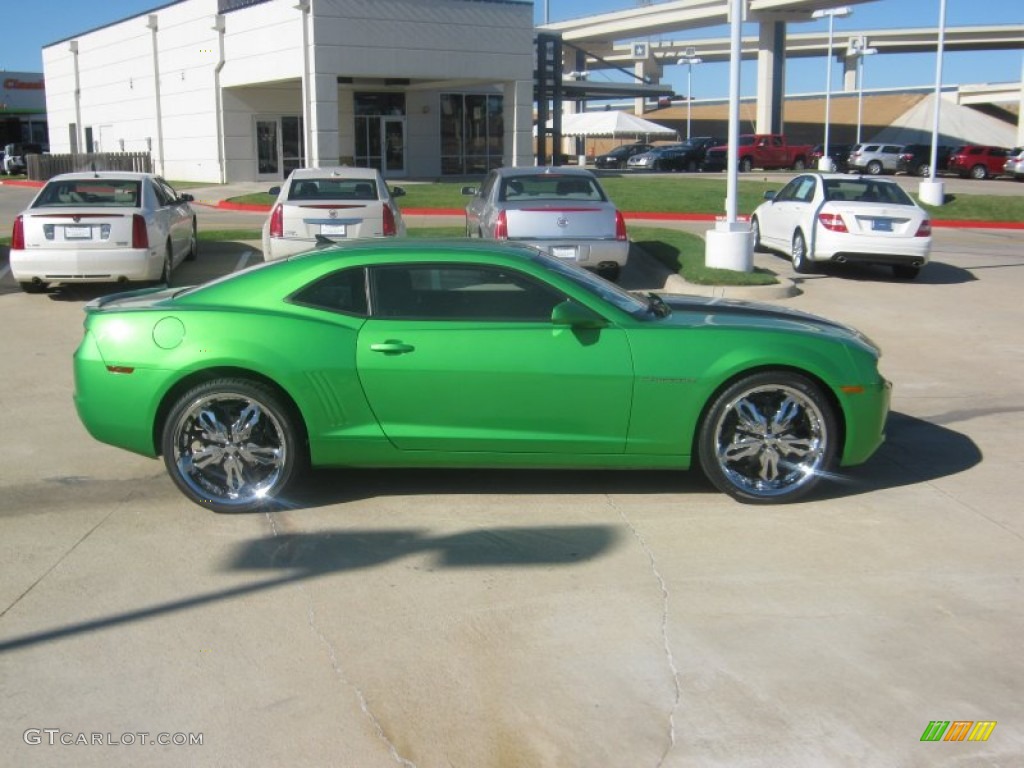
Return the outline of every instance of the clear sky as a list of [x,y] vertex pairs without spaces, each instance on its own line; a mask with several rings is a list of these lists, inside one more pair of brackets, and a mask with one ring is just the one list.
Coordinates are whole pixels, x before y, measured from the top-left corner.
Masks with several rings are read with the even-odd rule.
[[[158,0],[4,0],[1,18],[5,33],[0,44],[0,70],[42,72],[41,46],[169,3]],[[937,26],[940,0],[877,0],[855,6],[852,16],[835,20],[835,35],[863,29]],[[944,63],[944,84],[1020,81],[1024,51],[947,53]],[[864,83],[866,89],[934,84],[934,54],[879,55],[865,60]],[[947,0],[947,23],[949,27],[984,24],[1024,24],[1024,0]],[[548,0],[547,7],[552,22],[636,6],[636,0]],[[824,58],[793,60],[787,66],[787,93],[821,92],[825,90]],[[693,70],[693,98],[725,97],[728,92],[728,64],[705,64]],[[685,93],[685,69],[680,67],[668,67],[664,79],[680,93]],[[752,61],[743,66],[743,95],[753,95],[756,68]],[[712,28],[669,36],[674,39],[728,35],[728,28]],[[788,26],[793,31],[827,31],[826,20]],[[535,0],[535,20],[542,23],[545,11],[545,0]],[[841,86],[841,68],[833,66],[833,91]],[[752,35],[757,29],[751,25],[745,32]]]

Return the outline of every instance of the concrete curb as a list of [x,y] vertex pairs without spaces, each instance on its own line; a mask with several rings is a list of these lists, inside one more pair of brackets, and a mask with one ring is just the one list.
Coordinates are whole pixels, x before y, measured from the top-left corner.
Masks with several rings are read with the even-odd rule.
[[756,301],[762,301],[781,300],[791,298],[801,293],[795,282],[787,278],[778,277],[778,284],[761,286],[738,286],[702,285],[690,283],[677,274],[670,274],[666,279],[663,292],[721,298]]

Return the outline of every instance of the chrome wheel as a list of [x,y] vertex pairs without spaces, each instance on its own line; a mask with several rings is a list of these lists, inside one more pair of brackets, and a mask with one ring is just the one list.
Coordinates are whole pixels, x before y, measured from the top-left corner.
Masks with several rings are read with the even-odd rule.
[[753,217],[751,220],[751,229],[753,245],[753,251],[758,252],[762,250],[761,234],[760,231],[759,221],[757,217]]
[[867,166],[866,171],[871,175],[878,175],[882,173],[883,167],[881,163],[877,161],[871,161]]
[[794,233],[791,251],[791,259],[794,270],[798,273],[804,274],[811,271],[811,263],[808,256],[806,242],[802,233],[799,230]]
[[829,468],[835,454],[835,419],[830,405],[817,386],[802,376],[785,372],[766,372],[748,377],[738,382],[723,393],[710,410],[701,428],[700,459],[706,474],[718,488],[742,501],[766,503],[791,500],[808,492]]
[[987,170],[985,166],[979,164],[972,168],[970,174],[973,179],[979,180],[983,180],[987,178],[988,174]]
[[178,487],[193,501],[221,512],[248,511],[260,508],[279,495],[294,475],[300,462],[298,440],[286,409],[269,388],[248,381],[230,379],[206,383],[188,392],[177,403],[166,420],[162,444],[165,464]]

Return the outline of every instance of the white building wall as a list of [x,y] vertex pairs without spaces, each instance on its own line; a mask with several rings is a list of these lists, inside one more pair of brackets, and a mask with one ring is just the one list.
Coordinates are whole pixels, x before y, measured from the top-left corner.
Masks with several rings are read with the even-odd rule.
[[[67,40],[43,48],[51,152],[71,152],[70,125],[79,125],[79,151],[85,151],[84,128],[91,126],[99,151],[151,151],[157,171],[172,179],[221,181],[219,119],[223,124],[224,177],[230,180],[256,179],[255,116],[312,115],[308,132],[314,139],[306,154],[326,165],[354,155],[352,92],[399,88],[407,93],[407,172],[412,175],[437,175],[440,171],[440,92],[512,92],[516,81],[532,81],[532,7],[529,3],[479,2],[468,0],[313,0],[310,29],[311,102],[303,108],[302,14],[294,0],[274,0],[222,14],[223,32],[217,31],[217,0],[186,0],[77,36],[77,58]],[[506,125],[514,125],[517,103],[506,103]],[[75,79],[76,61],[80,87],[80,120],[76,116]],[[409,86],[385,86],[385,79],[410,80]],[[225,57],[219,73],[221,100],[216,85],[222,43]],[[355,79],[353,85],[337,85],[337,77]],[[154,78],[154,59],[159,65],[159,79]],[[153,16],[157,32],[148,27]]]

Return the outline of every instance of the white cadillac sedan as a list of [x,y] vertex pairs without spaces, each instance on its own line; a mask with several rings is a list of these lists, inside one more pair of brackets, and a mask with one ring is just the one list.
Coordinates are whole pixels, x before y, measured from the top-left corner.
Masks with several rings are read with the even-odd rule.
[[928,261],[931,243],[931,222],[928,214],[893,181],[870,177],[807,173],[795,177],[777,193],[765,193],[766,201],[756,209],[751,219],[755,250],[765,249],[782,252],[790,257],[796,272],[811,272],[816,262],[855,263],[871,263],[891,266],[895,277],[913,279]]
[[51,284],[99,282],[156,281],[170,284],[172,270],[184,259],[195,259],[197,252],[196,217],[190,205],[192,195],[178,193],[160,177],[148,173],[99,171],[57,175],[46,183],[24,211],[15,218],[10,249],[10,270],[24,291],[32,293],[45,291]]
[[264,261],[282,258],[314,248],[320,243],[335,242],[374,237],[405,236],[406,230],[400,211],[393,198],[406,194],[400,186],[390,190],[378,170],[372,168],[326,167],[294,170],[281,187],[272,187],[269,192],[278,196],[262,231]]

